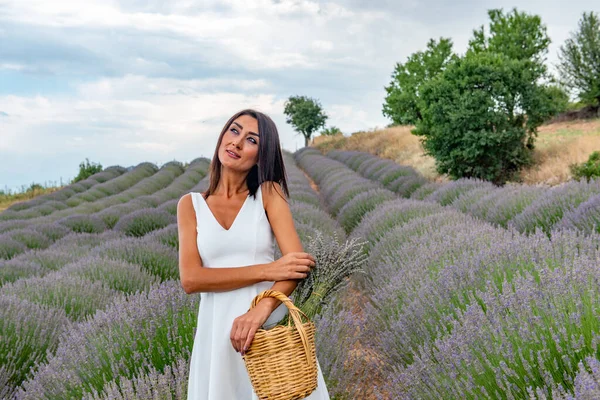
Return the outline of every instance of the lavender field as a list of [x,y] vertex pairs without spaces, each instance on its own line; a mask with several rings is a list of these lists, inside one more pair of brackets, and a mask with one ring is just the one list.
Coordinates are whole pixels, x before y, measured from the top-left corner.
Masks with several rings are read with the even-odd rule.
[[[520,399],[588,399],[600,397],[600,277],[599,262],[600,182],[570,182],[560,187],[516,186],[497,188],[483,181],[461,180],[446,184],[430,183],[414,170],[364,153],[333,151],[326,156],[314,149],[306,148],[285,156],[294,222],[306,249],[317,230],[332,242],[331,249],[347,238],[365,240],[366,274],[356,275],[317,318],[317,352],[332,399]],[[12,206],[0,215],[0,399],[186,399],[188,365],[196,326],[199,295],[186,295],[178,280],[176,205],[182,194],[206,190],[209,160],[200,157],[185,168],[175,161],[160,167],[145,162],[131,169],[113,167],[52,194]]]
[[[600,399],[600,295],[599,242],[600,182],[570,182],[555,188],[519,186],[497,188],[485,182],[467,179],[445,184],[429,183],[412,169],[365,153],[333,151],[324,157],[318,150],[305,148],[296,153],[297,162],[319,186],[324,205],[350,236],[367,239],[366,276],[354,280],[361,307],[349,301],[325,312],[321,317],[331,323],[321,326],[325,336],[335,338],[343,350],[337,352],[338,359],[327,365],[330,379],[336,383],[336,394],[343,398],[414,399]],[[353,373],[339,366],[353,364]]]

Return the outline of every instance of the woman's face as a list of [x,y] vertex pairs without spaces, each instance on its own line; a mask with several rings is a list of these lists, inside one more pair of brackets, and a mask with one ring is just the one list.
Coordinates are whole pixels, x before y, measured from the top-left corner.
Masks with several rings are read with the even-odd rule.
[[250,115],[242,115],[235,119],[224,133],[218,153],[219,159],[223,166],[239,171],[246,171],[252,168],[258,162],[259,142],[258,121]]

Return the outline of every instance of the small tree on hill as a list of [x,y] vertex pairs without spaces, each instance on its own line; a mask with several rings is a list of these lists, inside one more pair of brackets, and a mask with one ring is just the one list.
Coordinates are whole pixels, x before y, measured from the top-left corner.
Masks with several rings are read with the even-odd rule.
[[324,112],[320,104],[317,100],[303,96],[292,96],[284,103],[284,113],[287,117],[286,122],[292,125],[296,131],[304,136],[305,140],[305,146],[308,146],[312,134],[324,126],[328,117]]
[[440,38],[437,42],[432,39],[427,43],[427,50],[413,53],[404,64],[397,63],[390,84],[385,89],[387,93],[383,106],[383,115],[392,119],[393,124],[410,125],[415,124],[422,119],[419,103],[420,86],[443,71],[456,56],[452,51],[452,41],[447,38]]
[[342,134],[341,130],[338,127],[332,126],[331,127],[323,129],[320,133],[324,136],[333,136],[337,135]]
[[566,86],[577,92],[579,99],[586,104],[600,106],[600,22],[597,15],[592,12],[588,13],[584,12],[582,18],[579,22],[579,30],[571,35],[571,36],[559,50],[559,58],[560,62],[558,68],[562,79]]
[[87,157],[85,163],[81,162],[79,166],[79,174],[73,179],[71,183],[74,183],[85,179],[94,174],[103,171],[102,165],[98,163],[94,163],[90,164],[89,160]]

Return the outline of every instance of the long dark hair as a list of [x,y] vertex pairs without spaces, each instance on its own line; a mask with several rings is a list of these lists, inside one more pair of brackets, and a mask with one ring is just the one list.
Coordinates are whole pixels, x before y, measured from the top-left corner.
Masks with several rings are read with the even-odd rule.
[[255,198],[259,186],[264,182],[276,182],[280,184],[286,196],[289,198],[289,194],[284,163],[277,128],[272,119],[264,113],[251,109],[244,109],[233,115],[225,124],[219,136],[209,171],[210,179],[209,187],[206,193],[206,199],[215,192],[221,177],[221,173],[222,165],[219,159],[218,153],[222,142],[223,137],[234,120],[240,116],[245,115],[253,116],[258,122],[258,129],[260,137],[259,141],[258,164],[253,166],[247,175],[246,182],[249,189],[249,194]]

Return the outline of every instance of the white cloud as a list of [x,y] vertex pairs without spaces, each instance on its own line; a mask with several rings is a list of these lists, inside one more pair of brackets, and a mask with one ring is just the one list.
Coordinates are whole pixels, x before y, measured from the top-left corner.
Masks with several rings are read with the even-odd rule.
[[332,50],[333,48],[333,44],[331,41],[321,40],[314,40],[311,45],[312,45],[312,48],[318,51],[320,51],[327,52]]
[[[0,110],[9,115],[9,122],[4,125],[0,150],[23,154],[42,153],[94,146],[102,146],[108,153],[113,145],[164,155],[186,147],[192,143],[202,148],[205,155],[211,154],[210,146],[205,148],[202,144],[202,138],[213,138],[232,114],[244,108],[255,108],[281,120],[282,102],[273,94],[263,90],[252,94],[229,91],[214,91],[225,83],[218,79],[195,80],[191,81],[159,78],[155,79],[137,76],[127,76],[122,78],[104,79],[78,85],[75,98],[68,96],[0,96]],[[233,83],[235,87],[257,89],[266,88],[266,82],[238,80]],[[86,140],[82,140],[80,129],[87,132]],[[69,126],[71,131],[61,132],[61,127]]]

